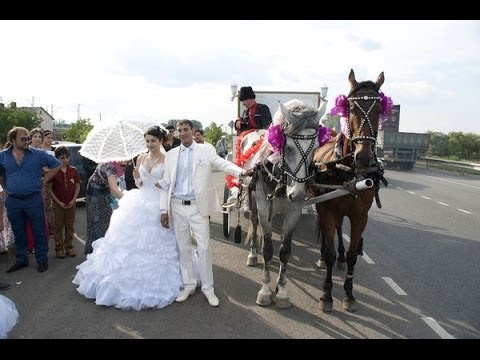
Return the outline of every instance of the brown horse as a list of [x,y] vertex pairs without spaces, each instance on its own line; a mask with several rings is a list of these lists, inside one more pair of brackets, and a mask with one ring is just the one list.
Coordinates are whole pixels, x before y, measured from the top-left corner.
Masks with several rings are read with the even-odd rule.
[[352,180],[359,179],[372,179],[373,187],[360,191],[353,189],[351,195],[347,195],[316,204],[318,216],[317,221],[320,230],[324,260],[326,264],[326,274],[323,284],[323,294],[321,300],[322,311],[329,312],[333,310],[332,286],[332,268],[336,261],[335,240],[336,229],[341,229],[343,217],[349,217],[351,227],[350,245],[346,255],[347,271],[344,287],[346,296],[343,301],[343,307],[348,311],[356,311],[356,303],[353,294],[353,283],[354,267],[357,259],[357,255],[362,253],[363,240],[362,234],[366,227],[368,219],[368,212],[375,197],[377,201],[377,205],[381,207],[378,197],[379,182],[384,181],[383,174],[383,168],[377,159],[375,151],[376,140],[379,122],[382,114],[382,95],[380,88],[384,82],[384,76],[383,71],[375,82],[367,81],[357,83],[353,69],[348,77],[351,87],[349,94],[345,99],[345,107],[342,131],[344,138],[343,155],[339,160],[335,154],[335,138],[331,139],[328,143],[317,149],[314,155],[314,161],[318,168],[315,179],[314,191],[316,195],[332,191],[332,189],[326,189],[322,185],[342,185]]

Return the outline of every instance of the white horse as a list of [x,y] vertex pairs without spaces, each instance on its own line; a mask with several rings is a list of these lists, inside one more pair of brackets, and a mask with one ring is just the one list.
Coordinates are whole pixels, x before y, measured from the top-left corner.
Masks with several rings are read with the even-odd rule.
[[[262,306],[269,306],[274,299],[277,307],[286,308],[291,306],[286,287],[286,279],[285,274],[291,251],[291,245],[293,232],[300,218],[306,193],[306,183],[313,177],[313,168],[312,163],[313,151],[318,145],[319,120],[325,112],[326,102],[322,102],[319,109],[315,109],[299,100],[293,99],[284,104],[279,103],[279,109],[274,115],[272,125],[267,132],[251,135],[252,139],[256,136],[264,136],[264,143],[254,163],[246,164],[251,167],[255,163],[257,170],[248,185],[249,191],[249,202],[251,213],[251,226],[249,230],[250,252],[246,265],[253,266],[257,265],[258,247],[258,222],[263,230],[263,249],[264,269],[261,289],[258,293],[256,303]],[[273,255],[272,230],[272,219],[274,214],[281,214],[284,220],[282,231],[282,242],[279,252],[280,268],[276,284],[276,296],[270,288],[270,265]]]

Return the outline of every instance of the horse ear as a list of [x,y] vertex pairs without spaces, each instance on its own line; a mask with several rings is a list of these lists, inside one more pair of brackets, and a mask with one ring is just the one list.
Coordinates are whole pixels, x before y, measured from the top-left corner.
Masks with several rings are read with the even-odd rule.
[[383,84],[385,80],[384,76],[384,72],[381,72],[378,77],[375,84],[376,84],[377,88],[380,89],[380,88]]
[[351,71],[350,71],[348,79],[351,85],[351,87],[352,89],[356,87],[358,84],[358,83],[355,78],[355,74],[352,68]]
[[280,109],[282,114],[286,119],[289,124],[291,121],[290,113],[289,111],[282,102],[278,101]]

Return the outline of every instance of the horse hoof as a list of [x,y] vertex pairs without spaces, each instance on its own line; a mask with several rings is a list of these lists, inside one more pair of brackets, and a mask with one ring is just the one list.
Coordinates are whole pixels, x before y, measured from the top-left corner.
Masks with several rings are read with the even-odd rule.
[[357,309],[357,304],[355,300],[350,300],[352,299],[345,298],[343,301],[343,307],[346,311],[351,312],[355,312]]
[[257,305],[262,306],[267,306],[271,305],[272,301],[272,299],[270,295],[266,295],[258,294],[257,296],[256,303]]
[[341,270],[345,270],[346,266],[345,262],[341,262],[337,261],[337,267]]
[[275,299],[275,304],[277,308],[284,309],[290,308],[292,305],[288,297],[286,298],[279,298],[278,295]]
[[328,301],[320,300],[320,306],[322,311],[326,313],[331,313],[333,310],[333,301],[329,302]]
[[257,266],[258,262],[257,255],[249,255],[247,259],[247,266],[252,267],[253,267]]

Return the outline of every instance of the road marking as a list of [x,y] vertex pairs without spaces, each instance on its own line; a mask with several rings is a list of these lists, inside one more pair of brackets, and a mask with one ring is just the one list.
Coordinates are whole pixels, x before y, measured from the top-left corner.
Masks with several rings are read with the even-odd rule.
[[420,196],[423,198],[427,200],[431,200],[432,199],[426,196]]
[[417,194],[415,192],[411,191],[406,191],[411,194]]
[[383,280],[399,295],[405,296],[408,294],[396,284],[392,278],[388,277],[382,277]]
[[[375,264],[375,263],[364,251],[362,257],[368,264]],[[346,242],[350,243],[350,237],[348,235],[344,234],[343,233],[343,238]]]
[[81,243],[84,245],[85,245],[85,241],[81,238],[75,233],[74,232],[74,237]]
[[396,189],[403,190],[403,188],[396,186]]
[[458,208],[457,210],[467,214],[471,214],[471,212]]
[[451,335],[435,320],[431,317],[422,317],[422,320],[434,331],[443,339],[455,339],[455,337]]
[[366,254],[367,253],[363,251],[363,253],[362,258],[369,264],[375,264],[373,260]]
[[131,328],[117,324],[116,326],[117,330],[126,334],[135,339],[144,339],[144,338],[140,333],[139,331],[132,330]]
[[473,188],[476,189],[480,189],[480,187],[475,186],[454,181],[444,179],[432,176],[426,175],[426,176],[439,180],[455,184]]
[[438,201],[437,202],[437,203],[445,206],[450,206],[448,204]]

